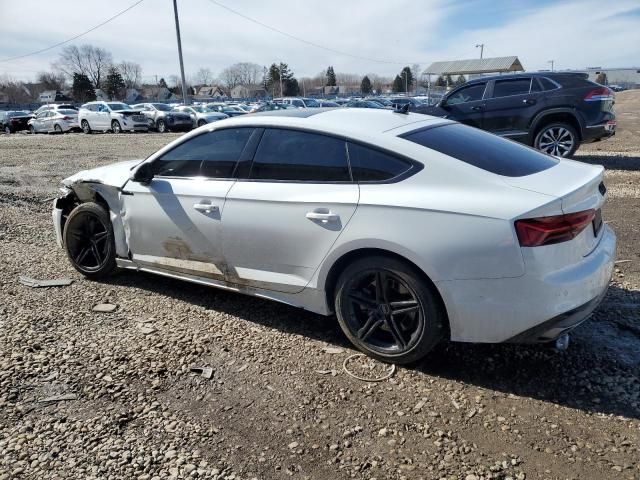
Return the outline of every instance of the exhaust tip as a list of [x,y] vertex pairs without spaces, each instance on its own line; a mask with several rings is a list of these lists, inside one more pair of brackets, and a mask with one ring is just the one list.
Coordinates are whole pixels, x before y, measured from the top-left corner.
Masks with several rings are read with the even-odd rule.
[[555,344],[555,349],[559,351],[566,351],[569,347],[570,342],[570,338],[569,334],[565,334],[567,333],[561,335],[556,339]]

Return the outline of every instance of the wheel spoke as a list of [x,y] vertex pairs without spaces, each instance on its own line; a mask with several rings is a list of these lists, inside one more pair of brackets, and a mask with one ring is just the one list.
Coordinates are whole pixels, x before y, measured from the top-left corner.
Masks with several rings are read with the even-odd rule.
[[365,340],[376,330],[384,323],[384,320],[378,317],[373,313],[369,315],[367,320],[362,328],[358,330],[357,335],[360,340]]
[[370,310],[376,310],[377,306],[376,302],[372,299],[366,298],[361,294],[357,292],[351,292],[347,295],[351,300],[359,305],[364,308]]
[[393,337],[395,342],[403,351],[406,347],[406,343],[397,324],[391,316],[386,319],[386,323]]
[[98,266],[99,265],[103,262],[102,261],[101,256],[98,249],[96,244],[93,241],[91,244],[91,251],[96,260]]
[[386,275],[381,271],[377,271],[375,278],[376,296],[376,300],[379,304],[383,303],[387,303],[386,296],[385,286],[384,284],[386,279]]
[[392,310],[391,315],[396,315],[410,313],[417,311],[418,311],[419,307],[416,305],[396,310]]
[[104,239],[108,236],[108,232],[104,231],[104,232],[97,233],[93,235],[92,240],[92,241],[96,243],[96,244]]
[[90,248],[88,247],[84,247],[86,248],[82,249],[76,258],[76,263],[80,265],[82,265],[83,260],[84,260],[90,251]]

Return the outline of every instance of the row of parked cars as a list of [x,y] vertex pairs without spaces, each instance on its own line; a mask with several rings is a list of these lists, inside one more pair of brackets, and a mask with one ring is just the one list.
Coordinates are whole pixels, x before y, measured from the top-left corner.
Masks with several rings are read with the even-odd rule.
[[590,81],[585,74],[541,72],[478,78],[471,80],[442,96],[417,97],[401,96],[323,100],[301,97],[276,98],[269,102],[259,102],[250,104],[219,102],[195,105],[170,105],[162,103],[142,103],[130,106],[124,103],[99,101],[86,103],[78,111],[71,105],[45,105],[33,114],[26,112],[0,112],[0,126],[7,132],[28,129],[33,133],[82,130],[86,133],[97,131],[184,131],[226,118],[251,113],[293,108],[298,109],[333,107],[380,109],[392,109],[400,113],[412,112],[442,117],[488,131],[504,137],[524,143],[553,156],[571,157],[582,143],[598,141],[614,135],[617,124],[613,107],[615,101],[614,92],[609,88]]

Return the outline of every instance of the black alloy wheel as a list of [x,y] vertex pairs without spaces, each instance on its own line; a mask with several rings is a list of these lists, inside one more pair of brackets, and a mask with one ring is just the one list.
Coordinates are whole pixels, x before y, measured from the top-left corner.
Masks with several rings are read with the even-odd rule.
[[197,122],[197,126],[200,127],[206,124],[207,123],[206,121],[201,119]]
[[336,310],[341,327],[350,340],[361,350],[374,358],[395,363],[410,363],[422,357],[441,339],[443,332],[443,323],[442,316],[434,295],[429,287],[411,267],[398,260],[382,257],[359,260],[349,266],[341,276],[336,297]]
[[108,212],[101,205],[94,203],[84,203],[75,208],[68,217],[65,224],[63,241],[69,258],[76,269],[85,276],[92,278],[98,278],[110,274],[115,268],[115,249],[113,231]]

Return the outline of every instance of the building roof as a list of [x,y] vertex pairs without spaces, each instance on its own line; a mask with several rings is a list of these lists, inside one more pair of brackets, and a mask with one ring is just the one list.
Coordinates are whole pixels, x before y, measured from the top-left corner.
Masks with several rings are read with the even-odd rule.
[[504,72],[525,71],[517,56],[509,56],[507,57],[499,57],[479,59],[474,59],[450,61],[436,62],[432,63],[424,72],[426,74],[472,74],[491,73]]

